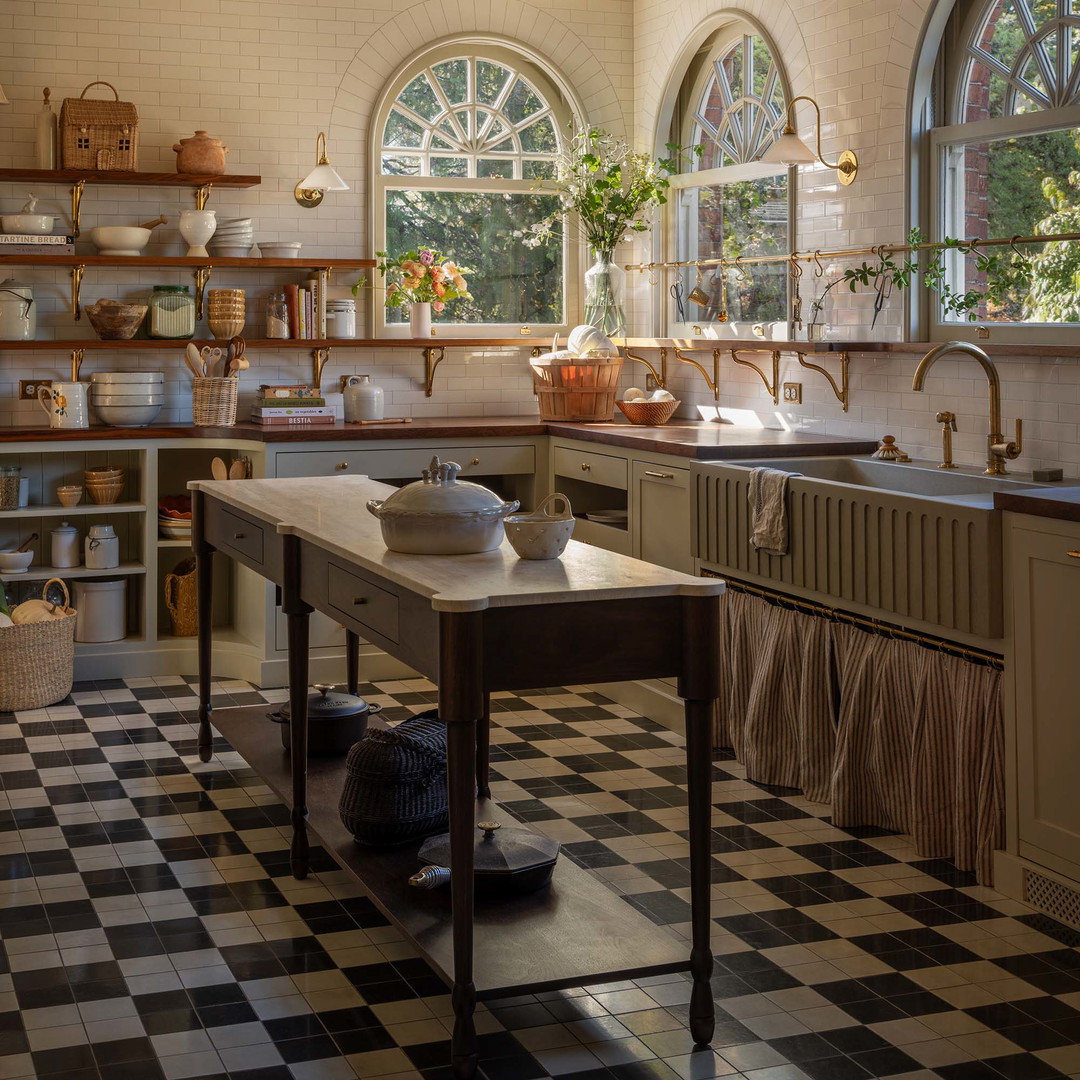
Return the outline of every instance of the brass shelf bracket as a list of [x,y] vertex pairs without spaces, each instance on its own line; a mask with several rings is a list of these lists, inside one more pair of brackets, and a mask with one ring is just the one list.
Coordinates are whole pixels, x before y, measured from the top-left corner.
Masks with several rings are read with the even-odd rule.
[[71,350],[71,381],[77,383],[80,378],[81,365],[85,355],[85,350],[81,348]]
[[321,387],[324,369],[330,358],[331,352],[331,347],[326,347],[316,348],[312,350],[312,385],[316,391],[320,391]]
[[206,287],[212,274],[212,267],[198,267],[193,274],[195,286],[196,321],[201,321],[204,313],[204,299]]
[[[683,355],[679,347],[673,349],[676,360],[682,363],[687,364],[695,368],[701,373],[713,395],[715,400],[719,401],[720,394],[719,381],[720,349],[713,349],[713,371],[711,375],[703,365],[694,359]],[[661,350],[662,362],[664,350]]]
[[648,359],[630,352],[629,348],[624,346],[623,351],[627,359],[641,364],[648,370],[655,382],[658,389],[666,389],[668,375],[667,366],[667,350],[663,348],[659,349],[660,357],[660,367],[659,371]]
[[81,203],[85,187],[86,180],[78,180],[73,185],[71,191],[71,205],[72,233],[75,238],[80,237],[81,207]]
[[537,345],[533,345],[530,350],[530,356],[534,359],[539,357],[545,351],[543,346]]
[[432,345],[423,347],[423,354],[425,362],[425,395],[429,397],[433,396],[433,382],[436,370],[439,365],[445,357],[445,346],[439,345]]
[[212,183],[208,183],[196,187],[194,193],[195,208],[200,211],[205,209],[213,187]]
[[78,265],[71,268],[71,283],[72,287],[71,308],[73,319],[78,322],[81,318],[81,288],[85,270],[85,265]]
[[772,380],[771,385],[768,376],[762,368],[752,361],[740,358],[738,354],[738,350],[734,348],[730,350],[732,360],[738,365],[747,367],[756,372],[761,379],[767,392],[771,397],[774,404],[779,404],[779,372],[780,352],[776,350],[771,351],[771,366]]
[[798,361],[801,367],[821,373],[827,380],[835,395],[842,405],[842,411],[846,413],[849,408],[849,371],[850,357],[848,352],[844,351],[839,354],[840,362],[840,382],[839,386],[830,372],[821,366],[807,361],[804,353],[797,353]]

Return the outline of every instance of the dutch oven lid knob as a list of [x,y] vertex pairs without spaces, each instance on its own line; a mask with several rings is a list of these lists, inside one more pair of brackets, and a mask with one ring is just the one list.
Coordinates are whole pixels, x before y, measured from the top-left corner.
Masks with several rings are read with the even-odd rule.
[[487,821],[477,823],[477,828],[484,833],[484,839],[489,839],[493,836],[495,831],[501,828],[501,823],[496,821]]
[[334,684],[319,684],[313,684],[314,688],[320,692],[324,700],[329,692],[334,689]]

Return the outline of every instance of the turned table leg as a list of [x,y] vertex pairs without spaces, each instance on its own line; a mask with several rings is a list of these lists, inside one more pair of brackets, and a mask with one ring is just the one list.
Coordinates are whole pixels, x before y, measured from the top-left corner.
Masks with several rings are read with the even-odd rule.
[[292,785],[292,801],[291,820],[293,831],[290,862],[294,879],[304,879],[308,875],[310,860],[306,825],[307,811],[308,679],[309,657],[309,618],[313,609],[300,599],[299,559],[301,546],[295,537],[283,537],[284,579],[282,594],[282,609],[287,618],[290,727],[290,765]]
[[718,693],[719,609],[717,597],[688,597],[683,599],[683,669],[679,682],[679,693],[684,699],[687,762],[692,944],[691,969],[693,983],[689,1014],[691,1034],[698,1045],[708,1044],[714,1033],[714,1006],[710,982],[713,966],[711,945],[710,890],[711,865],[710,838],[712,755],[712,715]]
[[213,560],[214,548],[205,540],[205,495],[201,492],[194,492],[192,498],[193,524],[193,548],[196,564],[198,707],[199,730],[198,735],[198,754],[201,761],[208,762],[212,757],[213,738],[211,723],[213,579]]
[[347,690],[349,694],[356,696],[359,690],[359,664],[360,636],[355,632],[347,629],[345,633],[346,642]]
[[482,612],[440,613],[439,711],[447,730],[452,919],[453,927],[454,983],[451,995],[455,1018],[452,1036],[452,1068],[457,1080],[468,1080],[475,1075],[478,1057],[474,1016],[476,993],[473,979],[474,855],[477,728],[484,702],[481,682],[482,646]]
[[476,741],[476,773],[477,795],[482,798],[490,798],[489,760],[490,756],[490,695],[485,693],[483,697],[483,706],[482,715],[477,722]]

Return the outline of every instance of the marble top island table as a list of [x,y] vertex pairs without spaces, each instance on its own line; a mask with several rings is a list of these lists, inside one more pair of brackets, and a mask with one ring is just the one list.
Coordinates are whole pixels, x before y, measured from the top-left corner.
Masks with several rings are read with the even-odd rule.
[[[506,542],[496,551],[465,556],[417,556],[389,552],[365,501],[385,497],[395,489],[360,476],[331,478],[191,482],[199,600],[199,753],[210,760],[213,725],[292,809],[292,873],[301,878],[308,872],[307,822],[336,860],[354,875],[384,913],[404,931],[453,991],[453,1070],[459,1078],[473,1075],[477,1058],[473,1014],[476,999],[685,970],[692,972],[691,1032],[700,1045],[713,1033],[709,897],[710,869],[711,716],[718,690],[719,581],[697,578],[572,541],[560,561],[520,561]],[[487,702],[490,692],[673,675],[685,700],[692,923],[691,950],[627,904],[588,871],[561,857],[550,887],[528,895],[474,902],[472,868],[476,822],[501,815],[487,797]],[[416,844],[384,851],[357,846],[337,816],[344,761],[307,759],[308,617],[317,608],[437,683],[440,716],[446,724],[452,874],[450,895],[410,888],[406,879],[417,867]],[[260,710],[232,709],[210,717],[213,553],[226,554],[279,586],[288,628],[292,753],[285,755]]]

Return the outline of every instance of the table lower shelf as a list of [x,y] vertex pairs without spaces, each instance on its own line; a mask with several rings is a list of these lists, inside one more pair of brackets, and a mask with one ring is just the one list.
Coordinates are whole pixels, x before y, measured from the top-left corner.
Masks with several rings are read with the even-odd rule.
[[[474,981],[480,999],[688,970],[690,946],[647,919],[586,870],[560,857],[550,887],[532,894],[496,900],[478,899],[475,912]],[[453,982],[452,936],[449,890],[425,891],[409,886],[406,879],[419,867],[416,844],[384,851],[358,846],[340,820],[337,807],[345,770],[344,758],[312,759],[309,763],[309,826],[335,860],[359,881],[382,912],[410,937],[448,986]],[[229,743],[288,805],[291,794],[289,762],[263,706],[215,710],[211,721]],[[495,803],[479,800],[476,820],[499,819],[500,812]]]

